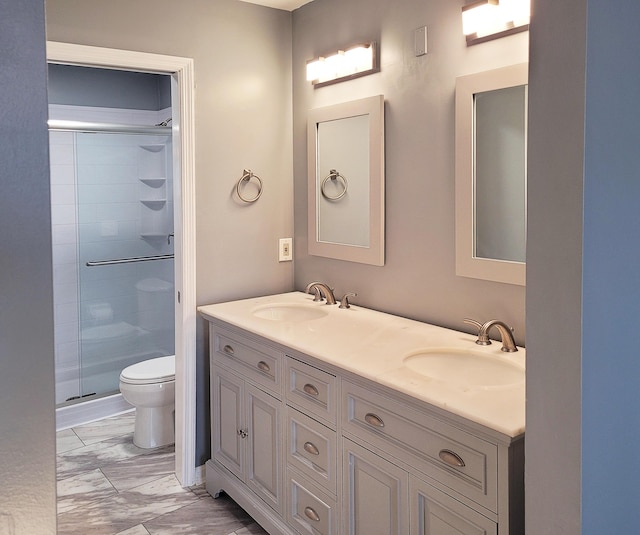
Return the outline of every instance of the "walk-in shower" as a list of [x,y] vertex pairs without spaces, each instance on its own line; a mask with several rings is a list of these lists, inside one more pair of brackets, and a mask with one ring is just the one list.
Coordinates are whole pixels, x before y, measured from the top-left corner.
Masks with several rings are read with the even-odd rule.
[[[114,119],[125,119],[130,110],[83,110],[79,115],[83,120],[50,120],[50,142],[56,350],[56,401],[58,406],[111,395],[118,392],[119,373],[124,367],[142,360],[174,353],[173,171],[171,127],[153,125],[166,120],[167,109],[155,113],[162,121],[151,120],[148,125],[123,124]],[[68,110],[54,109],[52,116],[68,116]],[[153,119],[154,113],[145,111],[145,118]],[[112,122],[100,122],[96,118],[110,118]]]

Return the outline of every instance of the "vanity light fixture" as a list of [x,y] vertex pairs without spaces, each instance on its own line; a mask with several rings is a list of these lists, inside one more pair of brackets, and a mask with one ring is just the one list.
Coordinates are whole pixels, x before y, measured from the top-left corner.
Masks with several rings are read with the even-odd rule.
[[377,45],[374,41],[352,46],[328,55],[319,57],[308,61],[306,66],[307,80],[312,82],[315,88],[334,83],[352,79],[379,71],[377,55]]
[[520,32],[529,30],[530,8],[530,0],[476,0],[462,7],[462,25],[468,46]]

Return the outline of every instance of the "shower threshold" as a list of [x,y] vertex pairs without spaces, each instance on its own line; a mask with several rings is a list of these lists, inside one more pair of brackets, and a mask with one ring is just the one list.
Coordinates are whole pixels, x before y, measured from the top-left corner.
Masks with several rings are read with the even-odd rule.
[[132,411],[134,407],[124,400],[120,392],[101,396],[89,395],[91,397],[83,396],[78,399],[64,403],[56,408],[56,431],[67,429],[76,426]]

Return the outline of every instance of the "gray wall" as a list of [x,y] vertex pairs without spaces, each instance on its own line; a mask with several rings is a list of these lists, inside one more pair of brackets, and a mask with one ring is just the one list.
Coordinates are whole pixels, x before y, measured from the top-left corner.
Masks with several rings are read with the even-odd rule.
[[0,200],[0,356],[0,480],[3,486],[0,495],[0,533],[56,534],[55,485],[53,300],[52,291],[51,234],[49,196],[48,140],[46,127],[47,109],[43,3],[39,1],[5,0],[0,6],[0,84],[3,93],[0,102],[0,181],[2,188]]
[[531,29],[531,51],[529,89],[529,152],[527,273],[527,389],[526,490],[527,532],[538,535],[580,534],[581,456],[580,420],[581,412],[580,388],[582,332],[582,226],[584,131],[584,107],[586,16],[586,0],[536,0]]
[[[469,330],[462,318],[473,317],[483,321],[496,317],[514,326],[517,340],[522,344],[525,336],[525,288],[455,276],[454,189],[454,102],[455,80],[458,76],[528,61],[528,36],[527,32],[467,48],[461,26],[461,0],[405,0],[398,2],[383,0],[315,0],[294,12],[293,57],[294,123],[295,253],[295,286],[301,290],[311,280],[323,280],[336,288],[336,294],[351,291],[358,292],[357,304],[461,330]],[[306,126],[307,110],[383,93],[386,104],[386,266],[376,267],[307,255],[307,167]],[[368,40],[379,41],[381,51],[381,72],[354,80],[316,89],[305,78],[305,61],[344,46]],[[414,56],[414,29],[424,25],[428,27],[428,54],[419,58]]]
[[[137,0],[133,4],[128,0],[46,0],[48,40],[188,57],[194,58],[196,119],[197,303],[203,304],[291,290],[293,286],[293,263],[278,263],[278,238],[293,236],[291,99],[291,13],[233,0]],[[208,403],[208,372],[205,327],[200,321],[198,340],[198,431],[197,466],[209,458]],[[244,168],[252,169],[264,181],[264,193],[257,203],[249,206],[235,201],[232,194]]]
[[640,22],[640,3],[630,0],[588,0],[585,101],[585,146],[582,302],[582,533],[586,535],[638,533],[640,524],[640,489],[638,482],[640,459],[638,455],[640,399],[639,391],[640,365],[639,353],[640,337],[637,321],[640,297],[640,214],[640,160],[637,155],[640,141],[638,97],[640,82],[640,55],[638,51],[637,29]]
[[170,77],[166,75],[161,75],[66,65],[50,64],[48,68],[48,96],[50,104],[56,104],[146,110],[157,111],[171,106]]

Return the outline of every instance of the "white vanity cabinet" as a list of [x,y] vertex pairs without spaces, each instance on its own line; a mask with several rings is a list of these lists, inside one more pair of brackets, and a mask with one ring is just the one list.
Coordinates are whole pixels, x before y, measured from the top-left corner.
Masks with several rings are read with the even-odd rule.
[[212,459],[207,462],[207,489],[213,496],[224,490],[273,535],[524,535],[523,493],[524,441],[522,436],[515,439],[381,384],[277,342],[210,317]]

